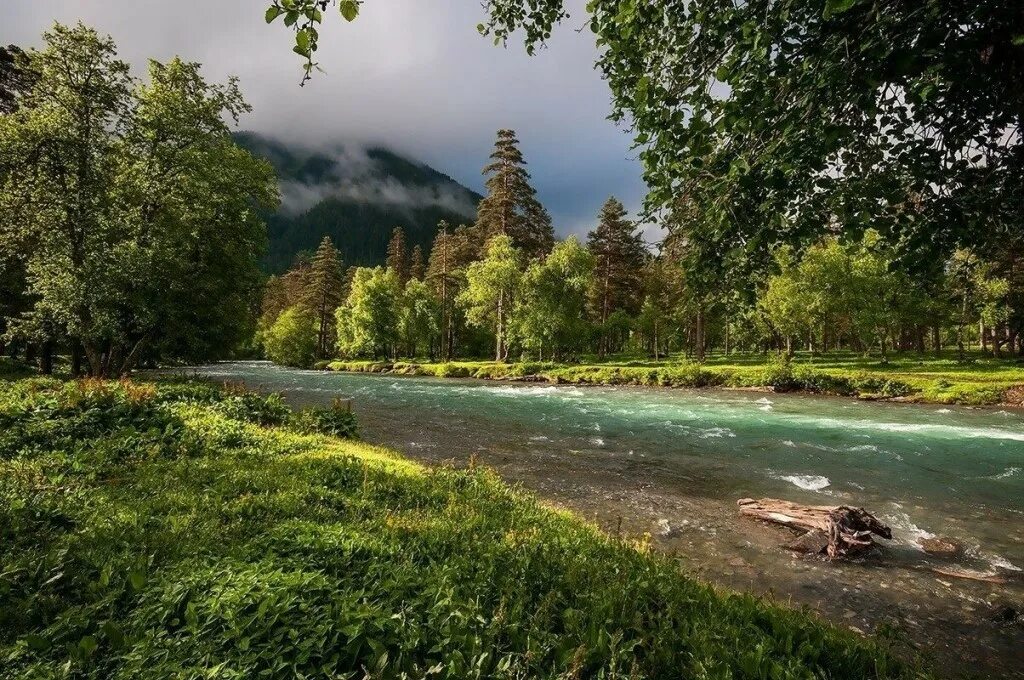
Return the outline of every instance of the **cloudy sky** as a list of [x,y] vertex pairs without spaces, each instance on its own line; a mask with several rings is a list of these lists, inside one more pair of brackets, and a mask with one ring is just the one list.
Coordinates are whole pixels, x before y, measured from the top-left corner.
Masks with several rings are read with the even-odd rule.
[[591,32],[574,30],[583,24],[582,0],[569,0],[578,10],[535,57],[528,57],[518,43],[503,50],[477,34],[475,27],[484,17],[479,0],[367,0],[357,21],[348,25],[333,13],[323,31],[318,59],[325,72],[300,89],[300,58],[290,51],[292,38],[280,23],[268,27],[263,21],[264,0],[0,0],[0,42],[37,47],[40,34],[54,21],[70,22],[80,19],[115,38],[123,58],[135,64],[140,75],[148,57],[164,60],[176,54],[203,63],[212,80],[237,75],[254,110],[241,127],[308,144],[334,141],[383,144],[429,164],[477,190],[483,190],[481,170],[499,127],[516,129],[540,197],[552,213],[559,233],[586,233],[603,201],[613,193],[632,210],[638,209],[645,191],[627,133],[607,121],[610,94],[593,65],[596,52]]

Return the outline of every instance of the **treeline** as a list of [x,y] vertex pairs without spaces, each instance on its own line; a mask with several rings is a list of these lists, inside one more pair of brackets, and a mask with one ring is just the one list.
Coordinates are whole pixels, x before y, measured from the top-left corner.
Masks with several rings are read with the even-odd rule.
[[43,49],[25,52],[13,47],[0,49],[0,352],[38,362],[49,373],[56,353],[71,355],[71,371],[101,377],[122,375],[143,361],[208,359],[226,354],[251,337],[263,285],[257,262],[265,247],[267,229],[257,214],[277,204],[277,185],[271,166],[235,145],[227,123],[249,110],[233,78],[223,85],[206,82],[198,65],[176,58],[165,63],[150,60],[147,80],[134,79],[112,40],[81,24],[71,27],[58,24],[45,34]]
[[710,351],[826,351],[840,348],[885,356],[892,350],[936,351],[950,345],[963,349],[976,344],[995,354],[1024,352],[1021,330],[1024,323],[1024,270],[1019,239],[1008,238],[986,254],[960,249],[948,259],[912,272],[902,268],[894,247],[871,230],[855,243],[828,238],[798,254],[789,248],[777,249],[774,266],[760,275],[711,289],[684,265],[688,243],[671,236],[653,253],[619,200],[608,198],[584,244],[574,237],[556,243],[548,214],[537,201],[513,132],[502,129],[486,172],[488,192],[475,223],[454,228],[443,221],[427,258],[418,247],[409,252],[402,229],[394,229],[386,266],[345,268],[328,237],[311,260],[300,260],[287,274],[268,280],[259,328],[267,356],[280,363],[302,366],[333,357],[428,357],[433,360],[482,357],[561,361],[626,352],[658,358],[679,351],[700,362]]

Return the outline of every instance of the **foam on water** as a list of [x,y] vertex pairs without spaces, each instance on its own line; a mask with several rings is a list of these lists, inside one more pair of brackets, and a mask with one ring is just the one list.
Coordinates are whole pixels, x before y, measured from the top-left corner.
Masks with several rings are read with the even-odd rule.
[[713,427],[711,428],[705,429],[698,435],[700,439],[731,437],[736,437],[736,434],[727,428],[721,427]]
[[827,427],[840,429],[847,428],[939,436],[950,438],[981,438],[1001,440],[1024,441],[1024,432],[990,427],[973,427],[924,423],[909,423],[879,422],[867,420],[842,420],[831,418],[816,419],[817,423]]
[[934,534],[916,525],[908,514],[898,509],[902,506],[895,502],[896,511],[882,516],[883,521],[885,521],[893,531],[894,540],[918,550],[923,550],[920,544],[920,540],[935,538]]
[[773,475],[778,479],[789,482],[802,489],[812,491],[819,492],[830,486],[831,482],[827,477],[819,475]]
[[1007,479],[1013,477],[1021,471],[1021,467],[1010,467],[1000,473],[988,478],[996,480],[1003,479]]

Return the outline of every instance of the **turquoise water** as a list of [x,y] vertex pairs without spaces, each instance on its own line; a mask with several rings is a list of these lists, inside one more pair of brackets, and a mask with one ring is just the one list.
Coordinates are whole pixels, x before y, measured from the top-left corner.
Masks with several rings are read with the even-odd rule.
[[365,438],[414,452],[432,452],[432,457],[465,459],[472,451],[501,450],[506,456],[577,457],[581,465],[610,465],[686,493],[732,504],[737,498],[770,496],[817,504],[851,504],[871,509],[893,527],[896,544],[914,549],[921,538],[934,535],[952,538],[963,546],[973,567],[1016,573],[1024,564],[1024,414],[1018,411],[878,403],[823,397],[745,392],[558,386],[289,370],[261,362],[240,362],[200,368],[203,374],[285,393],[296,402],[327,402],[338,395],[353,398]]

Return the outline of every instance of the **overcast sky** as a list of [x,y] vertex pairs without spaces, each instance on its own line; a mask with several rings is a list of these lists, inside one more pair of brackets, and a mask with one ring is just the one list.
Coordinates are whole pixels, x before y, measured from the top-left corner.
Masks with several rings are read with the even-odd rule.
[[383,144],[429,164],[479,192],[484,188],[480,173],[499,127],[516,129],[542,202],[551,210],[559,234],[586,233],[605,198],[614,194],[635,212],[645,191],[629,136],[606,119],[610,106],[607,87],[593,67],[596,50],[591,32],[574,30],[583,24],[582,0],[569,0],[578,11],[553,37],[548,48],[529,58],[518,42],[503,50],[477,34],[475,27],[484,17],[479,0],[367,0],[357,21],[349,25],[332,12],[324,29],[318,59],[325,72],[300,89],[301,59],[291,52],[291,36],[280,23],[264,24],[264,0],[0,0],[0,42],[38,47],[41,33],[54,21],[71,22],[80,19],[115,38],[123,58],[133,63],[141,76],[147,57],[164,60],[175,55],[205,64],[207,77],[219,80],[237,74],[253,110],[240,127],[306,143],[333,141]]

